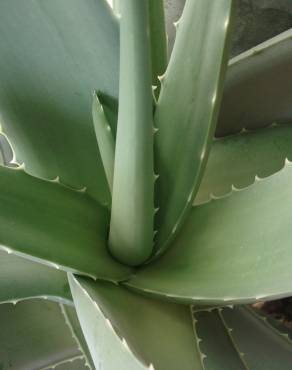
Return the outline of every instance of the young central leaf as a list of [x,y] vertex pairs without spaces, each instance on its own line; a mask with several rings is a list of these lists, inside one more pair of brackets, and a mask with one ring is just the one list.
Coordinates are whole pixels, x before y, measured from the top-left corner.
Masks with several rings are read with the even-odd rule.
[[153,156],[153,128],[152,105],[151,74],[150,47],[149,37],[148,0],[122,0],[121,4],[120,37],[120,79],[119,102],[118,124],[116,141],[111,218],[109,241],[109,248],[114,257],[124,263],[131,265],[138,265],[144,262],[151,254],[153,245],[154,187]]

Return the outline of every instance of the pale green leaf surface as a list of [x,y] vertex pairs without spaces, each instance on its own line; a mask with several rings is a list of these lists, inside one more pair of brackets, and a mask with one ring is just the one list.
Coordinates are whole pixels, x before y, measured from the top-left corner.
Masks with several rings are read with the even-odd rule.
[[0,48],[0,96],[1,126],[11,141],[19,163],[25,163],[27,171],[37,177],[53,179],[59,176],[62,182],[73,187],[86,187],[91,195],[102,202],[109,202],[109,193],[95,138],[91,114],[92,94],[95,89],[116,97],[118,93],[118,73],[119,45],[118,24],[105,0],[24,0],[10,0],[0,2],[0,31],[1,35]]
[[164,7],[164,0],[149,0],[150,37],[151,52],[152,78],[152,85],[156,86],[155,95],[157,97],[159,96],[160,88],[160,83],[158,77],[164,74],[166,70],[168,60],[167,51],[167,39],[165,22]]
[[226,76],[223,98],[216,131],[216,135],[221,136],[239,131],[243,128],[256,128],[269,125],[275,122],[280,123],[291,123],[292,119],[291,109],[292,91],[292,85],[291,81],[292,71],[292,29],[281,34],[232,59],[229,66]]
[[187,212],[191,207],[192,201],[197,191],[205,165],[215,127],[218,108],[220,104],[224,73],[227,62],[228,37],[233,5],[233,0],[214,1],[210,0],[188,0],[178,27],[178,31],[176,41],[166,73],[162,80],[162,87],[155,113],[154,121],[158,131],[155,137],[155,149],[156,171],[159,176],[156,185],[157,196],[156,201],[159,208],[156,220],[157,235],[156,242],[156,254],[161,253],[168,245],[182,224]]
[[[117,286],[110,283],[97,282],[71,276],[69,280],[79,319],[97,368],[115,370],[145,369],[152,363],[154,370],[174,370],[181,369],[188,370],[201,369],[200,355],[197,351],[190,310],[188,306],[181,305],[149,299],[131,292],[122,287]],[[134,353],[137,358],[134,360]]]
[[292,362],[292,344],[290,340],[279,332],[277,331],[263,319],[250,309],[242,307],[232,309],[228,308],[223,309],[222,316],[228,328],[232,329],[230,334],[234,340],[240,351],[244,354],[244,358],[248,366],[252,370],[290,370]]
[[[59,306],[55,303],[42,300],[31,300],[20,302],[15,306],[11,304],[0,304],[0,368],[3,370],[26,370],[50,368],[59,363],[82,356],[63,319]],[[76,367],[72,361],[70,370],[86,369],[83,362],[82,368],[78,363]],[[64,366],[57,366],[58,370],[62,370]]]
[[153,246],[154,191],[153,150],[153,131],[150,46],[149,29],[148,2],[144,0],[122,0],[120,9],[121,13],[120,26],[120,79],[118,123],[116,140],[112,202],[109,242],[110,251],[118,260],[126,264],[133,265],[141,264],[150,256]]
[[129,272],[129,268],[121,265],[110,256],[107,249],[107,232],[109,221],[108,211],[85,193],[76,191],[63,186],[58,183],[35,178],[27,174],[23,170],[0,167],[0,202],[1,206],[0,221],[0,243],[3,248],[30,259],[45,263],[53,267],[111,280],[117,280],[125,278]]
[[97,141],[100,152],[101,157],[107,180],[110,191],[112,192],[113,180],[114,167],[115,145],[114,139],[111,127],[108,122],[102,105],[99,100],[98,94],[94,93],[93,99],[92,110],[93,122]]
[[68,302],[72,301],[72,299],[66,273],[32,261],[8,253],[4,251],[0,251],[0,303],[11,301],[16,301],[35,297],[45,297],[51,300],[58,300]]
[[259,299],[269,299],[291,295],[292,291],[291,286],[291,253],[292,231],[291,227],[292,197],[292,163],[287,163],[283,170],[240,191],[235,191],[230,195],[193,208],[191,213],[180,233],[167,253],[158,260],[140,269],[127,285],[144,293],[184,302],[196,302],[196,304],[219,304],[253,302]]
[[200,187],[199,191],[195,199],[195,204],[206,202],[213,196],[220,196],[225,195],[232,190],[232,185],[238,188],[243,188],[253,183],[256,175],[261,178],[266,177],[280,170],[283,166],[286,159],[292,160],[292,125],[278,125],[265,128],[241,133],[217,139],[213,142],[205,172]]

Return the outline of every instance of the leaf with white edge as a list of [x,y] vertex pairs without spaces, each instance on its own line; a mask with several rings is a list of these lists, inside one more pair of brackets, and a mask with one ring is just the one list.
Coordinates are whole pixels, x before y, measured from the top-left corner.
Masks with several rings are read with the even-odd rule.
[[73,187],[87,187],[88,191],[94,198],[103,202],[109,202],[110,197],[94,134],[91,114],[92,94],[94,90],[99,90],[117,98],[118,92],[119,39],[118,24],[106,0],[55,0],[43,1],[25,0],[0,1],[0,31],[1,35],[0,50],[0,98],[1,124],[15,151],[18,163],[25,163],[27,172],[38,177],[52,179],[59,176],[62,182]]
[[120,82],[118,123],[115,152],[114,174],[109,241],[109,248],[114,257],[127,265],[137,265],[143,263],[151,254],[153,247],[154,192],[153,149],[153,131],[150,44],[149,31],[148,0],[123,0],[120,5],[121,16],[120,23]]
[[84,354],[87,366],[91,369],[95,369],[89,350],[88,346],[84,337],[77,315],[75,308],[76,307],[70,307],[66,305],[61,304],[61,310],[64,317],[66,323],[70,330],[72,336],[75,340],[81,352]]
[[174,48],[165,76],[162,76],[162,87],[155,113],[154,122],[158,130],[155,136],[155,162],[156,171],[159,176],[156,185],[157,196],[156,201],[159,208],[156,218],[156,229],[158,230],[155,243],[156,255],[164,251],[176,234],[191,207],[193,198],[196,194],[203,172],[214,132],[223,85],[224,74],[227,63],[227,55],[233,6],[233,0],[216,1],[212,0],[187,0],[182,17],[178,25],[178,32]]
[[139,369],[172,370],[181,369],[185,370],[202,369],[200,355],[196,348],[196,343],[193,330],[190,309],[186,306],[149,299],[114,284],[103,282],[94,282],[88,279],[75,277],[70,275],[69,280],[79,319],[96,367],[105,370],[135,370]]
[[245,307],[235,307],[234,309],[226,308],[222,309],[221,314],[226,325],[230,330],[230,334],[237,346],[243,354],[246,363],[251,370],[280,370],[291,370],[292,358],[292,343],[288,338],[277,331],[267,322],[250,309]]
[[291,29],[245,52],[231,60],[227,71],[221,109],[216,130],[216,135],[221,136],[239,131],[243,128],[256,128],[266,126],[275,122],[280,123],[291,123],[292,119],[291,107],[292,93],[292,31]]
[[292,125],[273,125],[267,128],[250,131],[245,131],[238,134],[217,139],[213,142],[205,172],[197,195],[195,199],[195,204],[199,204],[210,200],[213,195],[217,197],[225,195],[230,192],[233,185],[237,188],[243,188],[253,183],[256,176],[263,178],[268,176],[280,170],[284,165],[286,158],[292,160]]
[[156,86],[155,93],[156,98],[159,96],[160,88],[159,76],[164,75],[167,65],[168,58],[167,57],[167,39],[165,22],[164,7],[164,0],[149,0],[149,13],[150,25],[149,29],[150,31],[150,35],[152,75],[152,85]]
[[[82,354],[78,349],[76,343],[66,325],[63,318],[58,304],[38,299],[20,302],[15,306],[11,304],[0,304],[0,368],[4,370],[43,369],[49,369],[55,366],[60,370],[64,369],[60,365],[74,359],[82,359]],[[86,369],[85,365],[83,360],[83,367],[75,367],[72,361],[70,370]]]
[[194,328],[198,341],[198,346],[203,355],[202,359],[204,366],[204,370],[224,370],[228,369],[241,370],[247,370],[247,368],[243,358],[237,347],[233,343],[227,328],[222,321],[218,310],[216,309],[208,310],[192,311],[194,323]]
[[92,110],[93,122],[97,141],[100,153],[108,184],[108,185],[112,193],[113,179],[114,166],[115,148],[115,144],[112,132],[111,127],[108,122],[102,105],[101,104],[97,93],[94,93],[93,100]]
[[71,303],[72,299],[66,273],[62,271],[19,257],[5,251],[0,251],[0,303],[7,302],[14,302],[21,300],[40,297],[63,302]]
[[110,255],[107,249],[107,233],[109,222],[108,210],[101,206],[85,193],[68,188],[56,182],[38,179],[27,174],[19,168],[15,169],[0,166],[0,203],[1,207],[0,220],[0,248],[56,268],[100,278],[116,281],[128,276],[130,269],[116,262]]
[[292,276],[291,263],[292,251],[291,247],[292,237],[291,219],[292,213],[292,166],[290,161],[281,171],[265,179],[256,182],[248,188],[238,191],[234,190],[229,196],[213,200],[208,203],[194,207],[184,226],[168,252],[158,260],[140,269],[127,285],[146,294],[155,295],[176,301],[207,305],[216,305],[232,303],[245,303],[288,296],[292,294],[291,282]]

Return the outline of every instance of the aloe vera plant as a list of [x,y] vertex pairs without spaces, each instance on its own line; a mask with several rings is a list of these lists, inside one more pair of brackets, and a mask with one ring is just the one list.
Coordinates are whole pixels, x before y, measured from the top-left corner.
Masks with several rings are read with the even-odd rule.
[[176,24],[176,40],[168,62],[163,0],[116,0],[113,10],[105,0],[10,0],[0,2],[0,110],[1,114],[0,187],[0,369],[45,369],[162,370],[261,370],[292,369],[292,333],[278,322],[251,308],[250,303],[292,295],[291,280],[292,150],[291,110],[292,32],[288,31],[228,61],[228,52],[236,4],[234,0],[187,0],[181,17]]

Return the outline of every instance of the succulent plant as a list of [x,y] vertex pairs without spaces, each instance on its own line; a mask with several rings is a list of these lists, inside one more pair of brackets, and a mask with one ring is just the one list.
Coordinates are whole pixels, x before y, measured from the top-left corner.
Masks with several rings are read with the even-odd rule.
[[234,0],[187,0],[181,18],[176,24],[176,40],[168,62],[163,0],[121,0],[113,10],[105,0],[11,0],[0,2],[0,107],[2,132],[0,136],[0,250],[0,369],[69,369],[138,370],[142,369],[169,370],[287,370],[292,368],[292,333],[276,321],[251,307],[251,303],[291,296],[292,231],[291,226],[292,138],[291,119],[292,32],[288,31],[228,61],[228,52],[236,4]]

